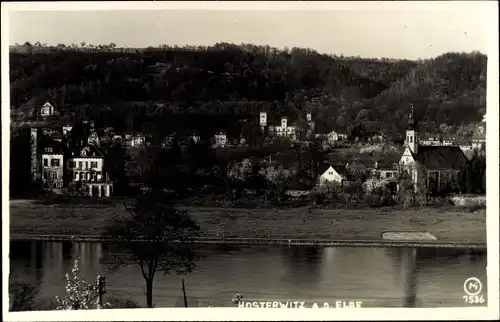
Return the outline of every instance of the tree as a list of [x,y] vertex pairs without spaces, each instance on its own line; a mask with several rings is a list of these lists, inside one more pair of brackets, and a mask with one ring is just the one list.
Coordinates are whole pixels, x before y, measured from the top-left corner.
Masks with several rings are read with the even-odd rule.
[[240,162],[233,162],[228,165],[227,169],[227,173],[226,175],[232,185],[232,189],[234,187],[239,190],[242,190],[244,184],[248,179],[251,174],[253,169],[252,164],[250,159],[244,159]]
[[188,215],[186,211],[178,210],[170,206],[159,202],[158,196],[149,194],[138,198],[132,212],[131,216],[114,218],[104,229],[104,237],[111,239],[112,244],[118,248],[117,255],[110,255],[107,261],[110,268],[114,269],[131,264],[138,265],[146,284],[146,300],[148,309],[153,307],[153,281],[157,272],[182,275],[190,272],[195,268],[196,254],[188,247],[181,243],[199,235],[199,227]]
[[295,169],[286,169],[281,165],[277,165],[272,163],[260,169],[260,174],[265,178],[268,183],[273,189],[273,194],[276,201],[281,202],[283,198],[285,190],[285,186],[295,174]]

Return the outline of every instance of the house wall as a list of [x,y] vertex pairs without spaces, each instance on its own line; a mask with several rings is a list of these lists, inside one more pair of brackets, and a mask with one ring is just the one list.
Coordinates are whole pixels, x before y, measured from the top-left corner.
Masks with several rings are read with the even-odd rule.
[[220,147],[224,147],[227,143],[227,136],[225,135],[216,135],[214,136],[215,140],[215,146]]
[[407,146],[401,158],[399,163],[403,166],[407,166],[411,165],[415,163],[415,161],[412,154],[410,149]]
[[[62,188],[63,184],[63,171],[64,167],[63,156],[62,154],[42,154],[42,182],[46,188]],[[53,163],[57,162],[57,164]]]
[[[104,162],[103,158],[95,157],[76,157],[68,159],[67,167],[68,173],[72,181],[80,181],[84,180],[89,181],[91,180],[96,181],[104,181],[105,179],[103,172],[103,166]],[[91,172],[95,173],[95,178],[92,178]],[[95,162],[94,167],[92,167],[92,162]]]
[[40,114],[43,116],[49,116],[53,114],[54,110],[53,106],[51,104],[47,103],[41,107]]
[[398,175],[398,171],[397,170],[389,169],[381,169],[379,170],[378,171],[380,180],[381,179],[388,180],[392,180],[397,179]]
[[339,173],[332,168],[334,167],[330,167],[320,176],[319,181],[320,186],[324,185],[328,183],[334,183],[332,182],[338,183],[342,183],[343,178]]

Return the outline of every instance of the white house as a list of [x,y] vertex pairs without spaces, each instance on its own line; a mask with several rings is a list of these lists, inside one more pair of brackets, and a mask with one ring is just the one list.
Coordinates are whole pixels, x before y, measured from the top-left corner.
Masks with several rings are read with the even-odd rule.
[[131,147],[135,147],[144,145],[146,140],[145,136],[141,133],[136,133],[126,140],[130,143],[128,143]]
[[212,145],[216,148],[222,148],[226,146],[227,142],[227,137],[226,133],[223,132],[219,132],[214,135],[214,145]]
[[346,175],[342,173],[342,174],[338,172],[343,172],[339,167],[338,171],[331,165],[329,164],[325,164],[320,167],[319,172],[321,174],[318,179],[318,183],[320,187],[324,187],[326,185],[334,183],[342,185],[344,181],[348,180],[347,179]]
[[41,161],[42,159],[42,182],[45,189],[58,189],[63,188],[63,178],[64,170],[63,153],[60,146],[57,142],[54,141],[42,147]]
[[[261,111],[259,115],[259,122],[260,126],[263,131],[267,128],[268,135],[272,137],[286,137],[292,140],[295,140],[297,135],[297,127],[289,123],[287,117],[282,116],[279,124],[268,124],[267,112]],[[306,121],[309,125],[310,129],[309,132],[311,132],[314,127],[314,122],[312,118],[312,113],[308,112],[306,114]]]
[[55,111],[55,109],[54,107],[51,103],[47,102],[40,108],[40,115],[43,117],[51,116],[54,115]]
[[110,183],[107,175],[104,171],[104,156],[96,146],[92,145],[88,145],[79,151],[79,153],[74,153],[69,159],[67,165],[67,169],[73,183],[80,183],[82,189],[87,192],[89,196],[95,195],[98,196],[110,196],[112,189],[112,183]]
[[96,131],[92,131],[89,135],[87,141],[88,144],[91,145],[95,145],[99,146],[100,142],[100,139]]

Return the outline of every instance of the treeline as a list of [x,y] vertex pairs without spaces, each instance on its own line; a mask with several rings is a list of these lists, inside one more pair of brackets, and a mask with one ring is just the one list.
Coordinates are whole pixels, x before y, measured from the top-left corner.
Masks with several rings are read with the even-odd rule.
[[[150,129],[157,128],[169,132],[166,121],[174,115],[212,115],[219,120],[218,129],[206,122],[196,126],[178,117],[174,123],[188,129],[195,127],[202,131],[229,130],[236,120],[252,117],[252,122],[257,122],[257,112],[264,108],[272,115],[286,115],[293,120],[301,117],[306,109],[313,112],[318,132],[336,131],[350,133],[356,128],[356,136],[368,135],[374,132],[383,132],[393,139],[400,138],[406,125],[406,118],[412,103],[424,129],[435,133],[443,123],[453,132],[453,126],[480,121],[485,111],[486,56],[480,53],[463,54],[449,53],[428,61],[421,62],[349,58],[320,54],[313,50],[296,48],[282,50],[267,46],[221,44],[210,47],[164,47],[125,51],[110,45],[105,48],[79,48],[75,44],[70,51],[62,47],[48,47],[25,44],[25,52],[11,52],[11,103],[13,109],[29,111],[49,100],[70,119],[84,116],[99,119],[104,123],[112,121],[115,128]],[[159,106],[163,111],[161,115],[147,112]]]

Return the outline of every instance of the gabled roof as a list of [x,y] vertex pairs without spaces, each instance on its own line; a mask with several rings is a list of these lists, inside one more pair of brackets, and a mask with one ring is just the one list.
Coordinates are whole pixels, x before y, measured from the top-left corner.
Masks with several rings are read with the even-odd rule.
[[423,165],[428,168],[433,169],[453,169],[458,170],[462,169],[467,160],[462,150],[457,146],[418,146],[418,152],[415,158],[414,155],[415,160]]
[[318,169],[319,170],[319,174],[321,175],[333,165],[327,164],[329,163],[324,163],[320,165]]
[[[71,150],[73,158],[74,157],[85,158],[85,157],[94,158],[100,158],[104,157],[103,153],[101,152],[99,148],[92,144],[90,144],[80,148],[76,147]],[[83,155],[83,154],[84,149],[86,153],[86,155]]]
[[[55,140],[50,139],[45,137],[46,138],[41,139],[40,145],[41,149],[41,154],[63,154],[63,147],[61,143]],[[52,152],[46,152],[46,148],[52,148]]]

